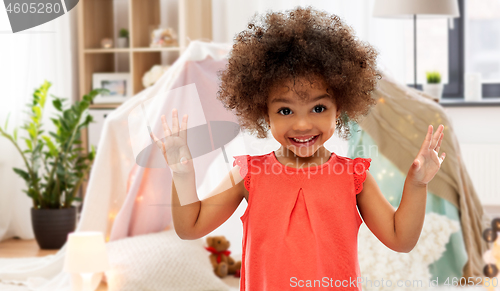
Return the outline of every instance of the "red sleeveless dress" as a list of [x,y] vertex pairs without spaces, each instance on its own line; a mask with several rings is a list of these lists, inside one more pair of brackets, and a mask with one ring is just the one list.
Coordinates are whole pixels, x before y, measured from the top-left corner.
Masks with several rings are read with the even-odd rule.
[[346,290],[361,290],[360,275],[357,253],[357,236],[362,220],[357,210],[356,195],[361,192],[371,160],[362,158],[351,159],[333,154],[326,163],[308,168],[294,168],[281,164],[273,153],[257,156],[232,156],[236,159],[233,164],[241,167],[240,173],[249,192],[249,199],[246,211],[240,218],[243,224],[242,263],[240,282],[240,291],[294,290],[303,287],[309,290],[323,290],[327,289]]

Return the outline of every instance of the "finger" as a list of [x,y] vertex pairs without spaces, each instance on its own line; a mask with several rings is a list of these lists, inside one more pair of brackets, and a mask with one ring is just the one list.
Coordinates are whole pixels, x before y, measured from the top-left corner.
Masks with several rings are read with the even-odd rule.
[[179,129],[178,114],[177,110],[175,107],[172,111],[172,135],[177,136],[178,136]]
[[151,132],[150,135],[152,139],[153,139],[156,144],[158,139],[155,135],[153,135],[155,134]]
[[435,149],[437,153],[438,151],[439,153],[440,148],[444,135],[444,133],[441,133],[438,143]]
[[432,125],[429,125],[428,128],[428,130],[424,141],[422,145],[421,149],[429,149],[431,140],[432,133],[433,129],[432,130]]
[[185,114],[183,117],[180,131],[179,136],[185,140],[183,141],[187,141],[187,128],[188,114]]
[[166,137],[170,136],[171,134],[171,132],[168,125],[166,121],[166,119],[165,115],[162,115],[161,118],[162,122],[162,126]]
[[441,155],[440,160],[440,164],[443,162],[446,156],[447,155],[443,152]]
[[432,139],[431,146],[432,149],[436,148],[437,144],[439,141],[441,133],[442,133],[443,127],[442,125],[439,125],[438,128],[434,134]]

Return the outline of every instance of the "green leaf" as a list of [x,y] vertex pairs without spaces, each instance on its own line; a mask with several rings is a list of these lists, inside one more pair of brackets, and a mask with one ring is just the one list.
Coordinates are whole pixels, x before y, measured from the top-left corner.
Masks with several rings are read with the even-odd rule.
[[33,123],[30,123],[30,127],[28,129],[29,134],[32,139],[35,139],[36,137],[36,128],[35,128]]
[[38,122],[41,118],[42,117],[42,113],[40,107],[33,107],[33,111],[35,112],[36,119],[37,125],[38,123]]
[[81,202],[82,200],[82,198],[80,197],[73,197],[73,200],[76,201]]
[[7,126],[8,128],[8,123],[11,112],[9,112],[5,122],[5,126],[4,127],[6,132],[8,130]]
[[62,103],[60,99],[56,99],[54,100],[53,101],[53,105],[58,111],[62,111]]
[[72,105],[71,108],[72,112],[76,115],[77,115],[81,112],[78,110],[78,103],[75,103],[75,105]]
[[17,143],[17,134],[18,130],[16,127],[14,130],[13,137],[14,135],[14,139]]
[[60,136],[56,134],[53,132],[49,132],[50,135],[55,138],[57,142],[60,142]]
[[95,157],[96,154],[96,150],[94,145],[91,145],[91,151],[88,155],[90,161],[93,161]]
[[92,98],[88,95],[84,95],[82,99],[83,100],[84,100],[88,102],[92,101]]
[[92,115],[87,115],[85,121],[83,122],[87,125],[94,120]]
[[61,128],[68,132],[70,131],[70,128],[66,120],[64,119],[60,119],[61,124],[62,126]]
[[21,169],[17,168],[13,168],[14,172],[21,176],[27,183],[29,183],[31,179],[30,178],[29,174],[25,171]]
[[73,120],[74,118],[72,114],[72,112],[69,108],[67,111],[66,109],[63,113],[63,117],[68,120]]
[[60,123],[58,119],[53,118],[49,118],[53,121],[53,123],[56,127],[60,127]]
[[46,143],[49,148],[51,155],[56,156],[58,153],[58,151],[56,147],[52,141],[51,141],[50,137],[45,135],[46,136],[42,136]]
[[82,112],[88,108],[91,101],[89,101],[83,100],[82,102],[81,100],[80,107]]
[[24,138],[27,146],[31,152],[33,150],[32,143],[30,139]]

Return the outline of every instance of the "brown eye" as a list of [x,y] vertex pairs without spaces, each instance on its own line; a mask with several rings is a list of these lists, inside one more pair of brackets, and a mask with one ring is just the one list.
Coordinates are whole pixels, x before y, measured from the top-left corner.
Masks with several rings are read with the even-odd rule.
[[[279,112],[285,111],[283,112],[287,111],[290,111],[290,109],[288,108],[280,108],[277,113],[278,113],[282,114]],[[285,116],[289,114],[283,114],[281,115],[285,115]]]
[[315,113],[320,113],[326,110],[327,109],[326,106],[322,105],[318,105],[313,108],[315,109],[320,108],[325,109],[320,111],[321,112],[317,112]]

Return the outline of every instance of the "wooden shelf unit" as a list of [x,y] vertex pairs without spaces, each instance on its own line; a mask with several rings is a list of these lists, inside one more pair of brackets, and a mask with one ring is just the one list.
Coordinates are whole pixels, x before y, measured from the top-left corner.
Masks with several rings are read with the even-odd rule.
[[[121,64],[119,60],[126,60],[128,65],[126,72],[130,73],[132,84],[132,92],[134,96],[145,88],[142,84],[142,76],[154,65],[159,64],[166,65],[162,60],[162,54],[168,54],[169,59],[177,59],[187,46],[190,40],[212,40],[212,35],[211,0],[178,0],[177,7],[177,26],[178,46],[172,47],[150,48],[150,33],[152,29],[158,28],[161,23],[161,0],[120,0],[122,6],[126,2],[128,12],[127,19],[129,34],[129,48],[112,48],[106,49],[100,47],[102,38],[113,38],[115,46],[117,42],[115,38],[117,31],[122,27],[115,27],[115,12],[113,0],[81,0],[78,6],[78,52],[79,74],[79,100],[92,90],[92,77],[94,73],[104,73],[125,72],[120,69],[115,69]],[[90,104],[91,109],[112,109],[117,107],[121,104]],[[82,129],[82,145],[88,153],[88,141],[87,129]],[[81,195],[82,199],[86,191],[87,183],[83,183]],[[172,58],[171,54],[175,54]]]

